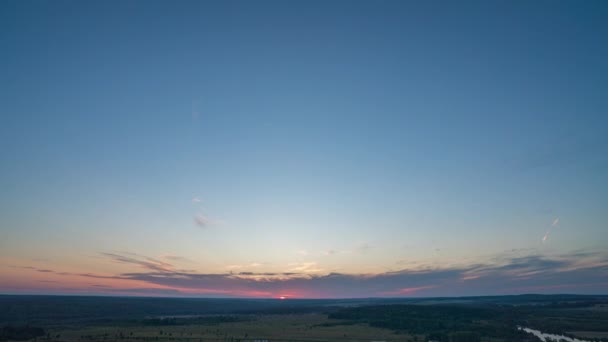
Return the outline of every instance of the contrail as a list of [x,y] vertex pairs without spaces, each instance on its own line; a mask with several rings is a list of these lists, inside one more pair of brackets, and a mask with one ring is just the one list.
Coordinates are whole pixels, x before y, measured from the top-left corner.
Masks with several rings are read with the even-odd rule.
[[558,227],[559,223],[559,217],[558,217],[553,220],[553,221],[550,228],[547,230],[543,238],[542,237],[542,242],[545,243],[549,238],[551,231],[552,228]]

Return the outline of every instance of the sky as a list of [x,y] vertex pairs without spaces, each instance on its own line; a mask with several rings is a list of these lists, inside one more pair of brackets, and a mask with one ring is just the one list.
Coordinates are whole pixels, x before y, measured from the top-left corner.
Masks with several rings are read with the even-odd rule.
[[32,1],[0,1],[0,293],[102,295],[295,298],[408,297],[556,293],[607,294],[608,271],[608,2],[600,1]]

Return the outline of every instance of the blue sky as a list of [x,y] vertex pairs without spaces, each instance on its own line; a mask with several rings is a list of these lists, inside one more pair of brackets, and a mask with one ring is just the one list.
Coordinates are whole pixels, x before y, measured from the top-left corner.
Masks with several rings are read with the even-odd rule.
[[[608,202],[608,62],[608,7],[604,1],[467,1],[463,2],[341,1],[236,1],[200,2],[138,1],[76,2],[3,1],[1,5],[0,122],[0,268],[2,292],[78,293],[99,291],[101,287],[211,295],[200,275],[234,278],[229,272],[267,273],[267,292],[260,283],[231,285],[235,292],[218,294],[271,296],[292,291],[294,296],[341,296],[336,290],[322,292],[325,285],[306,285],[333,274],[344,274],[343,292],[350,296],[403,295],[453,295],[431,270],[456,272],[456,279],[481,267],[500,271],[473,289],[482,294],[560,289],[581,293],[602,292],[608,280],[606,209]],[[506,265],[522,265],[522,259],[561,276],[535,279],[500,291]],[[160,264],[164,272],[185,272],[198,281],[192,284],[152,283],[145,277],[129,278],[134,271],[157,272]],[[357,276],[372,275],[381,278],[394,271],[407,276],[380,286],[360,287]],[[76,275],[87,271],[121,282],[96,285]],[[407,281],[419,270],[431,272],[428,281]],[[595,275],[580,285],[573,270]],[[63,275],[76,285],[66,288],[57,285]]]

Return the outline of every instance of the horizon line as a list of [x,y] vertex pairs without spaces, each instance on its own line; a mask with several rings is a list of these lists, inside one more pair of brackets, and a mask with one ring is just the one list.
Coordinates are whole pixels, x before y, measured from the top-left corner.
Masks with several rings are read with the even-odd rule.
[[436,299],[454,299],[477,298],[503,297],[538,296],[550,297],[561,296],[577,296],[581,297],[608,296],[608,293],[602,294],[588,294],[566,293],[552,294],[530,293],[495,295],[482,295],[460,296],[437,296],[415,297],[342,297],[328,298],[300,297],[296,298],[292,297],[283,298],[275,297],[206,297],[184,296],[159,296],[119,295],[97,294],[34,294],[12,293],[0,293],[0,296],[17,296],[24,297],[28,296],[49,297],[94,297],[117,298],[130,298],[153,299],[195,299],[218,300],[266,300],[289,301],[312,300],[324,300],[328,301],[337,300],[368,300],[372,299],[379,300],[413,300]]

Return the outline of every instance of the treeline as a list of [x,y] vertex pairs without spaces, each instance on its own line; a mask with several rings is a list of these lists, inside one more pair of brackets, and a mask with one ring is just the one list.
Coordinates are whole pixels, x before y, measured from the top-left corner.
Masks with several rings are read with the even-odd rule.
[[261,314],[289,314],[319,312],[330,306],[345,302],[358,303],[362,300],[282,300],[273,299],[173,298],[113,297],[55,296],[16,296],[0,295],[0,324],[18,324],[33,323],[37,325],[54,324],[58,322],[65,324],[75,324],[104,321],[109,322],[140,321],[146,317],[159,316]]
[[222,323],[230,323],[241,322],[251,320],[246,316],[228,316],[222,315],[220,316],[210,316],[188,317],[178,317],[156,318],[151,318],[145,319],[141,322],[145,325],[152,326],[165,326],[188,325],[198,324],[201,325],[214,325]]
[[346,308],[330,314],[330,318],[366,323],[375,327],[385,328],[397,331],[406,331],[412,334],[422,334],[427,335],[427,340],[446,342],[474,342],[479,341],[484,337],[498,338],[510,341],[521,341],[526,340],[527,336],[516,329],[516,326],[510,317],[502,309],[469,306],[429,305],[384,305],[380,306],[373,306],[350,308]]
[[0,329],[0,341],[19,340],[17,341],[26,340],[30,340],[37,337],[45,335],[45,329],[38,327],[26,326],[5,326]]
[[606,332],[608,329],[608,311],[603,308],[598,308],[596,303],[591,302],[585,307],[569,303],[564,303],[548,306],[525,306],[515,307],[511,310],[519,317],[520,325],[539,330],[548,333],[567,335],[568,332],[575,331]]

